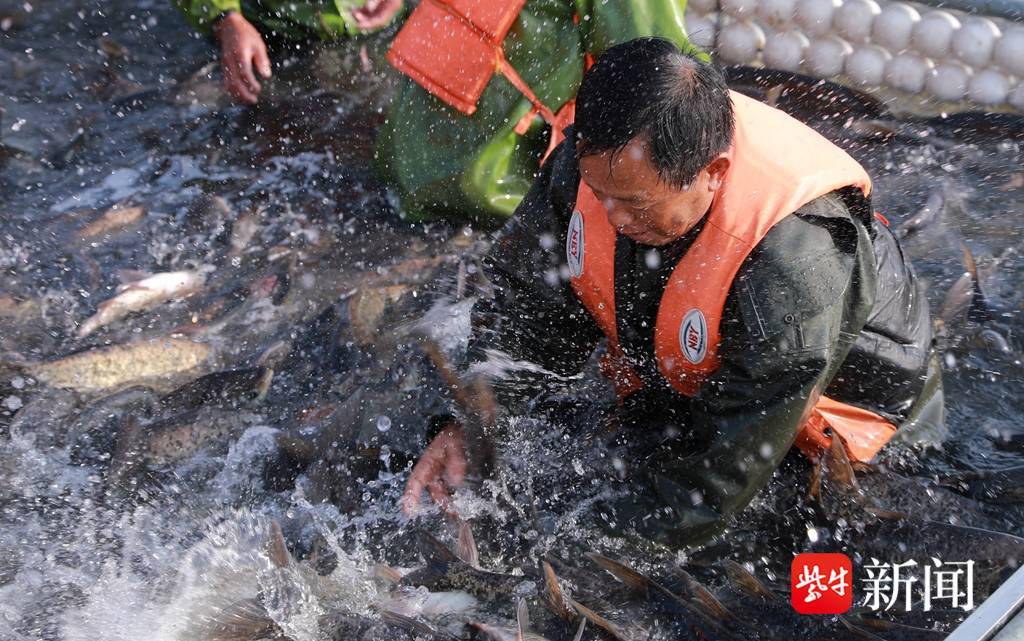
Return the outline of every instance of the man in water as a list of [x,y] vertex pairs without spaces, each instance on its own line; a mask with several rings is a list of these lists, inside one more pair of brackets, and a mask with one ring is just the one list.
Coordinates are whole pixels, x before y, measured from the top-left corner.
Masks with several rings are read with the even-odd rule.
[[173,0],[191,24],[201,32],[213,35],[219,43],[225,88],[239,103],[256,104],[262,88],[257,75],[267,80],[272,72],[264,34],[299,40],[313,38],[328,40],[374,31],[388,25],[402,8],[402,0],[339,0],[328,3],[311,0],[296,2],[281,0],[266,0],[251,3],[243,0]]
[[[809,128],[777,110],[728,90],[719,70],[663,39],[644,37],[610,48],[586,75],[578,96],[575,125],[547,162],[485,262],[497,294],[490,308],[477,311],[474,325],[489,328],[475,336],[468,360],[479,363],[492,349],[563,376],[577,374],[603,337],[608,343],[601,371],[612,380],[624,411],[619,436],[642,452],[625,463],[632,494],[600,508],[605,521],[677,544],[702,541],[718,531],[758,493],[791,448],[816,459],[838,438],[852,460],[869,461],[898,433],[942,422],[941,380],[931,350],[932,335],[927,304],[911,268],[883,219],[870,208],[870,178],[856,161]],[[425,489],[440,503],[464,479],[467,463],[466,438],[452,421],[439,429],[413,470],[404,497],[404,509],[412,513]]]

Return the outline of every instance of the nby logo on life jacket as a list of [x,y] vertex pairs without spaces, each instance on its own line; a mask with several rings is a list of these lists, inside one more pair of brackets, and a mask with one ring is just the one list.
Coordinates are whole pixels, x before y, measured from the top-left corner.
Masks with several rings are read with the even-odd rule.
[[570,273],[573,278],[578,278],[582,274],[584,265],[584,231],[583,218],[581,212],[577,210],[573,214],[569,223],[566,244],[566,257]]
[[703,313],[698,309],[694,308],[687,312],[680,326],[679,339],[681,349],[685,357],[693,364],[698,364],[703,361],[707,352],[708,334],[707,324]]

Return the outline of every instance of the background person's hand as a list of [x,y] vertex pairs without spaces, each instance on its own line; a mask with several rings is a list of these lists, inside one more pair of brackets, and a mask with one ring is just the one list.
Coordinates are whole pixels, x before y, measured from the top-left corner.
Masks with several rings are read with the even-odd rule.
[[402,508],[406,516],[411,516],[419,506],[423,490],[426,489],[431,497],[443,510],[454,515],[449,498],[450,491],[462,484],[466,477],[467,467],[464,438],[461,428],[451,423],[443,429],[432,441],[413,468],[402,498]]
[[214,33],[221,45],[223,77],[226,90],[237,100],[249,104],[255,104],[262,88],[254,73],[258,72],[264,79],[271,77],[271,64],[263,38],[257,29],[238,12],[232,12],[218,20],[214,27]]
[[402,0],[366,0],[363,6],[350,12],[359,28],[367,31],[382,28],[391,22],[397,12],[401,9],[403,4]]

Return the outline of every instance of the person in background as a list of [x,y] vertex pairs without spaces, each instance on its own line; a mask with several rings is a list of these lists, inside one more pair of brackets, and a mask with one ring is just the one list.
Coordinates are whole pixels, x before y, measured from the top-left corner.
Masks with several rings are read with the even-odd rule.
[[402,9],[403,0],[336,0],[332,2],[273,0],[173,0],[192,25],[202,33],[211,35],[219,42],[225,89],[239,102],[253,104],[257,103],[262,87],[259,79],[269,79],[272,71],[265,36],[301,40],[312,38],[330,40],[379,30],[391,23]]
[[398,197],[403,215],[409,220],[471,221],[486,229],[496,227],[508,219],[522,200],[547,153],[560,138],[562,128],[572,120],[573,102],[588,60],[615,44],[643,36],[659,36],[696,55],[703,55],[688,42],[684,22],[685,0],[468,0],[461,2],[421,1],[395,38],[387,59],[405,75],[378,138],[377,157],[382,176]]

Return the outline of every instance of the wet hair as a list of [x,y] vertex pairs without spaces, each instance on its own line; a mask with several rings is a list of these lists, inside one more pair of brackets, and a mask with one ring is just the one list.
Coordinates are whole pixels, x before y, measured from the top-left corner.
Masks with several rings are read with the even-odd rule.
[[579,157],[613,150],[619,152],[634,138],[642,135],[648,143],[651,157],[661,179],[677,188],[686,188],[715,157],[730,147],[734,132],[733,108],[724,77],[716,67],[680,50],[673,42],[662,38],[650,37],[636,39],[611,47],[600,56],[584,78],[577,98],[575,130]]

